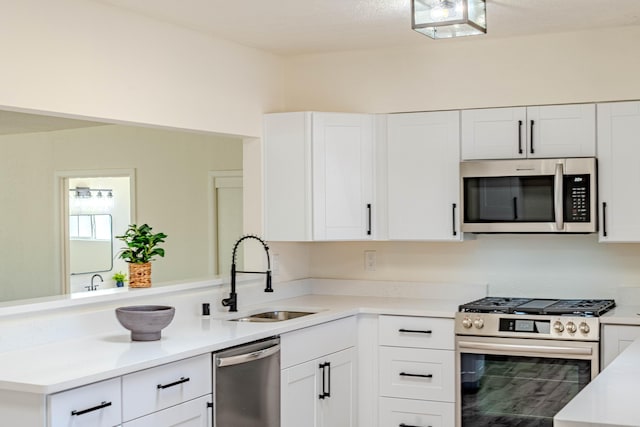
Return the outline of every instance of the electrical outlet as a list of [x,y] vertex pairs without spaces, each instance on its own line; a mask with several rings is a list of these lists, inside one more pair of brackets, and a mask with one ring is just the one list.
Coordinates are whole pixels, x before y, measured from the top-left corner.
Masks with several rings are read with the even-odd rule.
[[365,251],[364,254],[365,266],[364,264],[365,270],[366,271],[375,271],[376,269],[376,251],[369,250],[371,251]]

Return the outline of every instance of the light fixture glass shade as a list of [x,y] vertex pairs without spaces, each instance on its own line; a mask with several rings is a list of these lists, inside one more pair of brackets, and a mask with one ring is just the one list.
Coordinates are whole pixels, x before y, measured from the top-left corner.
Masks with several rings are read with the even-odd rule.
[[417,31],[434,39],[439,39],[482,34],[486,33],[486,0],[412,0],[412,28]]

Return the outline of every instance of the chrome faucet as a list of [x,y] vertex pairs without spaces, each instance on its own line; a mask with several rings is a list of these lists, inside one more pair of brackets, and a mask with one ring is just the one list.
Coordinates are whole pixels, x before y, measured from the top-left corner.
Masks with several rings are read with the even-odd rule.
[[101,285],[97,284],[94,285],[94,280],[97,276],[99,278],[101,282],[105,282],[100,274],[94,274],[91,278],[91,282],[90,286],[85,286],[85,289],[86,287],[88,291],[95,291]]
[[[266,274],[266,285],[265,292],[273,292],[272,285],[270,264],[269,249],[266,243],[259,237],[252,235],[247,235],[242,237],[235,243],[232,255],[231,278],[231,290],[228,298],[226,298],[221,301],[223,306],[228,307],[230,312],[237,312],[236,274],[237,273],[243,273]],[[263,246],[265,250],[267,258],[267,270],[263,272],[251,271],[236,271],[236,254],[239,244],[247,239],[254,239],[259,241]]]

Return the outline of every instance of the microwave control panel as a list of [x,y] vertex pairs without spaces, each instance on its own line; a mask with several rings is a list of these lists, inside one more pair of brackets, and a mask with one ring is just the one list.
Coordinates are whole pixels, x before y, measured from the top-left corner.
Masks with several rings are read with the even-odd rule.
[[564,178],[564,194],[565,204],[564,208],[565,216],[564,220],[567,222],[591,222],[590,213],[590,175],[566,175]]

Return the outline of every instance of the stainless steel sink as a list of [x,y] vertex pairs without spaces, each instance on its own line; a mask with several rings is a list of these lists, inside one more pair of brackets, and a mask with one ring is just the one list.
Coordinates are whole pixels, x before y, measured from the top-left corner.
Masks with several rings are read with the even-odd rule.
[[282,311],[270,311],[234,319],[230,319],[231,321],[244,322],[276,322],[288,320],[297,318],[313,314],[315,312],[292,311],[288,311],[284,310]]

